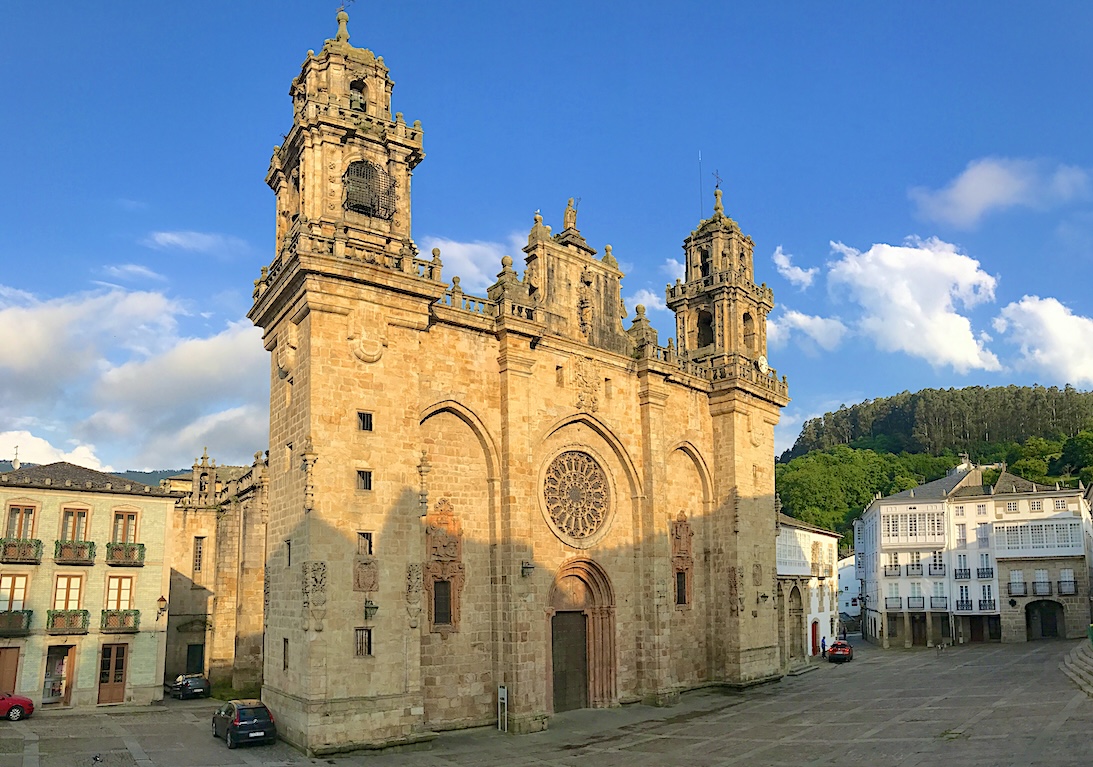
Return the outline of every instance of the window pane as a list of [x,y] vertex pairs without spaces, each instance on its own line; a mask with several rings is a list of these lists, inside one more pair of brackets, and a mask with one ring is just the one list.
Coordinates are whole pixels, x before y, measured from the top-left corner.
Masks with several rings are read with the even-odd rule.
[[451,624],[451,582],[446,580],[438,580],[434,582],[433,590],[434,592],[434,624]]

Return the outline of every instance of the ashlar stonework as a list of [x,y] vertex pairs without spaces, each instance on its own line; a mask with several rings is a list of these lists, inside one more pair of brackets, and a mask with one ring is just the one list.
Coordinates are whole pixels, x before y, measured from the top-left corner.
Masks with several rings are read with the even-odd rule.
[[[275,710],[282,736],[313,754],[429,740],[438,730],[493,723],[499,685],[507,688],[510,733],[542,730],[558,710],[642,701],[671,704],[683,690],[707,684],[747,685],[778,677],[781,666],[775,599],[775,536],[773,429],[787,400],[787,386],[766,361],[766,318],[774,305],[771,288],[754,282],[753,242],[724,211],[722,190],[716,190],[714,212],[683,240],[687,275],[665,291],[678,333],[663,346],[640,305],[626,327],[618,260],[609,245],[597,250],[582,237],[573,200],[565,206],[559,232],[534,213],[520,265],[507,255],[485,296],[471,296],[445,269],[442,253],[421,254],[411,235],[411,172],[424,159],[422,126],[391,111],[392,82],[384,58],[350,44],[346,13],[338,13],[338,34],[306,59],[291,87],[294,123],[274,153],[266,179],[276,195],[276,251],[256,281],[250,318],[262,329],[271,361],[268,552],[263,699]],[[314,579],[316,563],[326,566],[323,616],[310,590],[301,621],[301,584]],[[366,559],[357,548],[362,535],[372,543]]]

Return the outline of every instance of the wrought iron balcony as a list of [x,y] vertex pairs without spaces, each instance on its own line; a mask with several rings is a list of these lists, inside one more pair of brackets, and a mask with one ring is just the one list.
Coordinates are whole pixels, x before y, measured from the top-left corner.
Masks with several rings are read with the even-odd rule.
[[1034,581],[1032,584],[1032,593],[1036,596],[1048,596],[1052,594],[1052,583],[1049,581]]
[[971,611],[973,608],[973,602],[970,600],[957,600],[955,603],[955,609],[958,611]]
[[57,564],[76,565],[94,565],[96,546],[94,542],[87,541],[55,540],[54,560]]
[[114,566],[131,566],[140,567],[144,566],[145,547],[144,543],[126,543],[112,542],[106,544],[106,564]]
[[135,633],[139,631],[140,619],[140,611],[135,609],[128,609],[124,610],[102,610],[100,629],[105,633]]
[[47,610],[46,632],[50,634],[87,634],[89,627],[89,610]]
[[977,568],[977,579],[992,579],[994,576],[994,567],[988,567],[986,568]]
[[971,572],[970,568],[958,568],[954,570],[954,579],[959,580],[967,580],[971,578]]
[[885,609],[902,609],[902,597],[885,597]]
[[38,539],[6,538],[0,538],[0,562],[16,564],[40,564],[42,555],[42,542]]
[[928,572],[930,576],[944,576],[946,573],[946,566],[943,564],[930,564]]
[[1008,585],[1008,596],[1026,596],[1028,592],[1027,589],[1027,584],[1023,582],[1017,583],[1011,581]]
[[923,566],[920,562],[915,564],[910,564],[906,565],[907,576],[919,576],[923,575]]
[[900,565],[893,565],[889,564],[884,566],[884,575],[887,577],[897,577],[901,575],[901,569]]
[[33,610],[14,610],[8,611],[0,612],[0,637],[8,637],[27,636],[30,632],[30,624]]
[[930,599],[930,605],[931,609],[947,609],[948,605],[948,600],[946,596],[932,596]]
[[992,599],[979,599],[979,611],[994,611],[997,609],[996,604],[996,600]]
[[1060,596],[1069,595],[1077,595],[1077,585],[1076,581],[1070,580],[1062,580],[1057,582],[1058,588],[1058,593]]
[[907,600],[907,606],[909,610],[923,610],[925,607],[925,598],[922,596],[910,596]]

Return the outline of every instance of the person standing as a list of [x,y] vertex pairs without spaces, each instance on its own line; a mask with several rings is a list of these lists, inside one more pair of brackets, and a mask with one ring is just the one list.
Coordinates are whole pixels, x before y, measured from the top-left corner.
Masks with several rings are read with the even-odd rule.
[[827,643],[826,642],[826,636],[821,638],[820,647],[821,645],[821,658],[826,658]]

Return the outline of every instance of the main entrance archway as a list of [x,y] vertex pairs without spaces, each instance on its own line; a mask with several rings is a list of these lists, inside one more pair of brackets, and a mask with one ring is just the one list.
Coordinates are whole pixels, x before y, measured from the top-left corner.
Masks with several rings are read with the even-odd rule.
[[1064,610],[1061,604],[1052,600],[1038,600],[1029,603],[1025,608],[1027,639],[1032,640],[1065,636]]
[[611,706],[617,704],[615,636],[615,600],[610,580],[600,566],[588,559],[575,559],[564,564],[557,573],[551,589],[548,613],[551,640],[549,689],[552,693],[552,706],[555,713],[576,708]]

